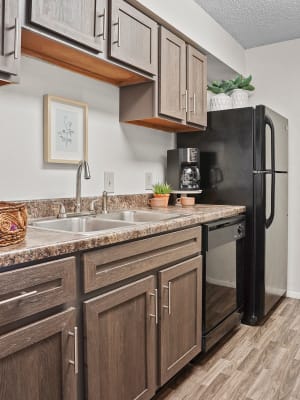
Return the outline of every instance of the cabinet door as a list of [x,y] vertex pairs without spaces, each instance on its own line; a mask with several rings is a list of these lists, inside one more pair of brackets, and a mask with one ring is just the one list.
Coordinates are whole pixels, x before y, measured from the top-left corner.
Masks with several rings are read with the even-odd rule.
[[187,48],[187,80],[188,98],[189,96],[187,115],[187,121],[199,125],[206,126],[207,124],[207,77],[207,61],[205,56],[201,54],[198,50],[194,49],[192,46],[188,45]]
[[87,399],[92,400],[131,400],[135,399],[142,400],[149,399],[154,395],[156,384],[155,380],[156,364],[156,329],[157,291],[155,291],[155,278],[151,276],[85,302],[85,331],[87,378]]
[[18,0],[11,0],[7,1],[3,0],[0,0],[0,72],[10,75],[18,75],[19,71],[20,55],[20,37],[21,33],[19,19],[19,4]]
[[159,86],[159,113],[174,118],[185,121],[186,117],[187,100],[186,83],[186,46],[185,42],[161,26],[160,35],[160,63]]
[[69,334],[74,332],[75,316],[75,311],[73,308],[48,318],[24,327],[4,335],[0,336],[0,399],[21,400],[77,400],[77,376],[74,370],[74,366],[70,364],[69,360],[74,360],[75,353],[74,344],[74,337]]
[[122,0],[111,0],[111,28],[110,51],[110,56],[116,59],[126,63],[136,68],[154,75],[157,73],[157,49],[158,45],[157,30],[157,24],[151,19],[124,1]]
[[161,311],[160,338],[160,383],[163,384],[168,380],[201,351],[202,300],[202,257],[200,256],[159,272],[160,307]]
[[104,40],[106,40],[107,0],[31,0],[30,18],[30,22],[43,27],[55,33],[59,34],[98,51],[102,53],[104,46]]

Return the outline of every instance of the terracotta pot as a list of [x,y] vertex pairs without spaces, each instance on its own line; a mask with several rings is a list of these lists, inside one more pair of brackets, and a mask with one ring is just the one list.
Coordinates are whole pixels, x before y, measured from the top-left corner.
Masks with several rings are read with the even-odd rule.
[[194,206],[195,204],[195,197],[187,197],[183,196],[179,198],[177,198],[176,203],[177,204],[181,204],[182,207],[187,207]]
[[164,199],[164,207],[168,207],[168,205],[170,194],[155,194],[154,192],[153,197],[155,198],[159,198]]

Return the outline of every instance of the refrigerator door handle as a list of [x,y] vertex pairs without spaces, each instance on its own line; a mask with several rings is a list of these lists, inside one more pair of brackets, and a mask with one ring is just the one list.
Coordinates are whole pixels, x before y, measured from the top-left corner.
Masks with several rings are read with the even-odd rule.
[[272,173],[271,182],[271,208],[269,217],[265,219],[265,225],[267,229],[270,227],[274,219],[275,213],[275,172]]
[[271,169],[272,173],[275,173],[275,130],[274,125],[271,119],[267,116],[265,116],[265,125],[269,126],[270,127],[271,137]]
[[271,172],[272,176],[271,181],[271,207],[270,214],[268,218],[266,218],[265,223],[266,228],[270,227],[274,219],[275,213],[275,130],[274,125],[271,119],[267,116],[265,116],[265,125],[269,126],[270,127],[271,135]]

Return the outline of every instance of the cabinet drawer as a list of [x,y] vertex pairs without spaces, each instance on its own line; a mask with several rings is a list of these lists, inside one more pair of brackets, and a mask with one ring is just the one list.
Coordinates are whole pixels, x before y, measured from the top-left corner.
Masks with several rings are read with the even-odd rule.
[[71,300],[75,297],[75,257],[72,257],[64,259],[40,264],[12,271],[6,272],[0,274],[0,325],[4,325],[28,316],[64,303]]
[[117,245],[104,249],[96,250],[83,254],[84,281],[84,292],[87,293],[134,276],[154,269],[171,263],[175,263],[183,259],[200,253],[201,249],[201,227],[187,229],[180,231],[162,235],[125,244]]

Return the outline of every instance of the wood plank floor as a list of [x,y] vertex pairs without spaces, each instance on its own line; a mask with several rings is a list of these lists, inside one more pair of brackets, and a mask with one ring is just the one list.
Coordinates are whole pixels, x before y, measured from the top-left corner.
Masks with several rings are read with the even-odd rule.
[[182,373],[161,390],[153,399],[158,400],[289,400],[300,400],[300,300],[288,299],[283,300],[262,327],[252,327],[244,325],[227,341],[219,346],[207,358],[197,360],[187,366]]

